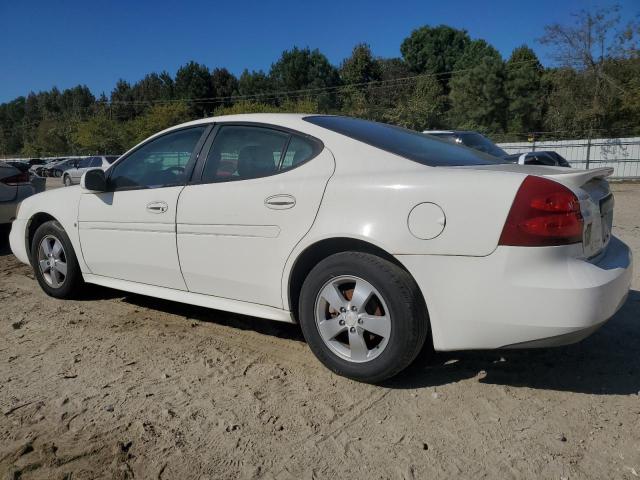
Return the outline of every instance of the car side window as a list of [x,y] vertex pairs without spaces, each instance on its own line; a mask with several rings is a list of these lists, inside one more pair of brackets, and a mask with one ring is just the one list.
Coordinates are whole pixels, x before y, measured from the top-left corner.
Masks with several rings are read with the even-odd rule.
[[222,181],[258,178],[274,174],[278,170],[282,154],[289,139],[289,134],[278,130],[260,127],[233,125],[220,126],[207,157],[201,179],[203,183]]
[[280,170],[286,170],[294,167],[304,162],[313,157],[316,152],[313,144],[307,140],[294,134],[289,143],[281,164]]
[[206,126],[199,126],[171,132],[148,142],[123,159],[112,167],[109,183],[113,190],[120,190],[144,188],[158,188],[179,185],[185,183],[185,168],[198,141],[206,129]]
[[85,168],[89,167],[91,159],[91,157],[85,157],[87,158],[83,158],[78,162],[77,167],[78,168]]
[[93,157],[89,166],[92,167],[100,167],[102,166],[102,162],[101,157]]

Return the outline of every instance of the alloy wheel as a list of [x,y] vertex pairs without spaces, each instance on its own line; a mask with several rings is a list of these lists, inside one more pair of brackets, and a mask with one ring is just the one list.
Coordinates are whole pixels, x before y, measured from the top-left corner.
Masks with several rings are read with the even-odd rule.
[[38,262],[40,271],[46,283],[54,288],[60,288],[64,283],[67,276],[67,258],[61,241],[57,238],[51,235],[47,235],[41,241],[38,250]]
[[375,287],[365,280],[354,276],[341,276],[332,279],[322,287],[316,299],[315,306],[315,317],[317,328],[324,343],[333,353],[346,360],[357,363],[362,363],[370,361],[379,356],[387,346],[391,332],[392,326],[390,314],[384,299]]

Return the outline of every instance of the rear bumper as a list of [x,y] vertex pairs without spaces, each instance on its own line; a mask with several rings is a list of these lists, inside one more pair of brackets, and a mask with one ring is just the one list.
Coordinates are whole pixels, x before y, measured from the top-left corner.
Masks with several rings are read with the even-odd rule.
[[581,251],[581,245],[530,248],[524,247],[498,247],[494,253],[485,257],[470,257],[411,255],[397,255],[398,260],[404,264],[415,278],[428,305],[435,349],[443,350],[544,347],[573,343],[586,337],[610,318],[624,303],[630,287],[632,272],[632,257],[630,249],[614,236],[606,250],[599,257],[589,260],[575,258]]

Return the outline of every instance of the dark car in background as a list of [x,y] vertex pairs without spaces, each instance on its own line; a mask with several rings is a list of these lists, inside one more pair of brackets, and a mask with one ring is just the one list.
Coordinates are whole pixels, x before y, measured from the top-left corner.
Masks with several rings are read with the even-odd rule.
[[43,167],[42,176],[49,177],[62,177],[63,173],[68,169],[73,167],[78,160],[78,158],[66,158],[58,161],[53,162]]
[[540,165],[570,167],[570,163],[556,152],[550,151],[532,151],[524,153],[510,154],[491,141],[490,139],[478,132],[474,131],[450,130],[426,130],[422,133],[429,135],[434,136],[452,143],[463,145],[506,160],[516,163],[532,165]]
[[20,162],[13,162],[11,163],[0,161],[0,224],[6,224],[11,222],[15,218],[18,205],[24,199],[36,193],[29,170],[19,166],[13,165]]
[[46,179],[43,177],[35,173],[32,166],[30,166],[30,162],[23,161],[17,160],[6,160],[3,162],[14,167],[23,173],[27,173],[29,176],[29,181],[34,189],[34,193],[39,193],[45,190],[46,186]]

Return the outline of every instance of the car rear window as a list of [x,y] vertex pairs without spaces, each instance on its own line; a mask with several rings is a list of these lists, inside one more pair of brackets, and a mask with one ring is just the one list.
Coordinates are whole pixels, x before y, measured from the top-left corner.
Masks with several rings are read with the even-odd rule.
[[378,148],[428,166],[455,166],[505,163],[501,159],[461,146],[455,145],[408,129],[386,124],[348,117],[319,115],[305,117],[304,120],[319,126],[333,131]]

